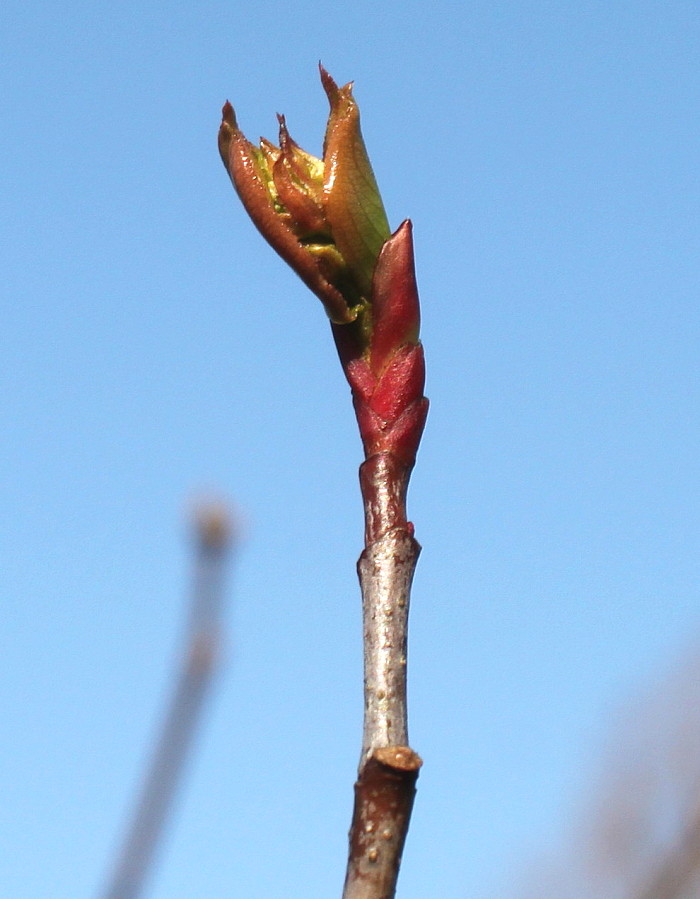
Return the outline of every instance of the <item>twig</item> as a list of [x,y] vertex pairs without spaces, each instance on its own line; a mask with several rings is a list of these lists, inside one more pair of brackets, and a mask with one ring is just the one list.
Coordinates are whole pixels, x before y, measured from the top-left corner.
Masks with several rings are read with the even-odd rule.
[[357,784],[343,899],[391,899],[394,893],[421,760],[408,746],[406,699],[407,627],[411,582],[420,549],[406,516],[406,492],[429,406],[423,394],[425,375],[423,351],[419,338],[420,315],[413,260],[412,227],[408,219],[392,235],[363,140],[351,83],[340,88],[321,66],[321,80],[331,106],[321,160],[305,152],[291,138],[283,116],[279,117],[279,148],[263,138],[257,148],[244,137],[230,103],[224,105],[218,143],[222,159],[245,209],[264,237],[321,300],[328,314],[343,370],[350,385],[366,459],[360,476],[365,512],[365,549],[357,565],[363,600],[365,710],[362,753]]
[[386,451],[371,455],[362,467],[360,479],[365,505],[366,547],[357,564],[363,602],[364,700],[363,741],[349,841],[349,853],[343,899],[392,899],[395,893],[403,849],[409,825],[421,759],[409,746],[407,715],[407,639],[411,584],[421,547],[413,537],[413,526],[406,521],[405,496],[411,466],[397,466],[395,457]]
[[353,399],[366,457],[359,474],[365,514],[365,548],[357,565],[363,601],[364,701],[363,742],[349,842],[349,853],[343,899],[393,899],[422,760],[409,746],[407,720],[407,640],[411,585],[420,550],[405,509],[408,486],[429,405],[423,394],[425,375],[422,345],[418,342],[419,304],[415,279],[411,224],[405,221],[382,247],[373,277],[373,330],[368,353],[362,353],[362,344],[350,326],[332,326],[340,358],[353,393]]
[[403,848],[409,825],[421,758],[408,747],[406,696],[407,629],[411,582],[419,551],[418,543],[404,531],[393,531],[370,546],[361,556],[358,569],[363,596],[365,709],[362,754],[358,779],[355,785],[355,802],[350,834],[349,856],[343,899],[389,899],[394,896]]
[[221,641],[224,564],[230,541],[230,526],[225,512],[219,506],[202,506],[196,516],[196,561],[192,605],[181,666],[164,724],[111,880],[102,895],[103,899],[138,899],[152,864],[196,729],[218,659]]

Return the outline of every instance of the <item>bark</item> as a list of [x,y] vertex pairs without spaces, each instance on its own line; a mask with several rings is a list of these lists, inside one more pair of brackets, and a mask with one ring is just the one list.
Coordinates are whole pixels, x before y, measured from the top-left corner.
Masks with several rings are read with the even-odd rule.
[[420,547],[408,530],[395,528],[367,547],[359,559],[358,569],[363,601],[364,673],[365,708],[362,749],[350,837],[349,857],[343,899],[391,899],[395,893],[402,853],[409,824],[421,759],[408,745],[406,673],[407,669],[407,635],[411,585]]
[[350,854],[343,898],[348,899],[390,899],[394,896],[403,847],[408,829],[415,792],[415,785],[421,763],[419,756],[404,745],[373,749],[362,766],[355,788],[355,804],[350,836]]
[[418,542],[404,530],[391,531],[364,551],[357,563],[363,602],[364,677],[365,710],[363,734],[362,760],[367,758],[373,749],[390,746],[408,746],[406,677],[407,673],[407,633],[411,583],[420,548]]

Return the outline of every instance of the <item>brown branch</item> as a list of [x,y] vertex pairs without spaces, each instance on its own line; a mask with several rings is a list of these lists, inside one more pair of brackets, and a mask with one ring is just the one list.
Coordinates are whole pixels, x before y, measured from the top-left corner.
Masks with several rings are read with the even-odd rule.
[[204,701],[216,667],[220,650],[224,563],[229,544],[230,529],[227,517],[220,507],[209,506],[199,509],[196,519],[196,562],[192,606],[184,651],[174,693],[156,747],[155,752],[111,879],[102,895],[104,899],[137,899],[141,894],[169,813],[188,752],[198,725]]
[[408,829],[415,792],[415,784],[422,761],[409,747],[395,746],[374,749],[361,767],[359,778],[355,785],[355,803],[350,836],[350,853],[343,899],[389,899],[394,896],[403,847]]

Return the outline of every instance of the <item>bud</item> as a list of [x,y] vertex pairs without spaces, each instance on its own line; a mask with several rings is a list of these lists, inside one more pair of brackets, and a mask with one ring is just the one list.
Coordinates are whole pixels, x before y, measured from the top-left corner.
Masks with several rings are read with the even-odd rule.
[[390,233],[387,219],[361,133],[358,107],[352,95],[352,82],[340,88],[321,66],[321,79],[330,103],[330,113],[324,141],[323,159],[316,158],[299,147],[289,134],[284,118],[279,116],[279,147],[262,138],[258,148],[247,140],[238,127],[234,111],[228,101],[223,108],[223,119],[219,134],[219,147],[222,159],[240,199],[257,228],[271,245],[321,300],[331,320],[338,325],[352,322],[370,305],[372,279],[379,254]]
[[379,375],[397,348],[407,344],[412,346],[418,342],[420,323],[420,308],[415,273],[412,233],[412,223],[406,219],[383,245],[374,272],[372,288],[372,333],[370,349],[370,362],[372,370]]

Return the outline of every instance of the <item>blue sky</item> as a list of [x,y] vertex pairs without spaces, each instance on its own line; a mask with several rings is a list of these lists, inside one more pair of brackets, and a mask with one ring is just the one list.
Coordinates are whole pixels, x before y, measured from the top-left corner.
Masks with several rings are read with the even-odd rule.
[[391,223],[413,218],[431,410],[410,493],[409,510],[424,548],[414,586],[410,656],[411,743],[425,760],[399,888],[400,899],[515,896],[524,870],[555,846],[592,779],[599,751],[625,702],[692,646],[700,628],[699,232],[697,163],[700,13],[694,2],[468,2],[315,4],[5,2],[0,17],[0,156],[3,184],[0,492],[3,617],[0,680],[1,893],[15,899],[95,897],[114,853],[165,699],[182,629],[190,564],[185,510],[198,491],[220,491],[240,509],[245,533],[232,574],[229,651],[148,895],[154,899],[339,895],[362,722],[359,594],[353,569],[363,536],[356,472],[362,450],[321,305],[271,252],[244,216],[217,155],[216,138],[222,102],[230,98],[249,137],[275,136],[275,112],[284,112],[295,140],[318,154],[328,109],[316,69],[319,58],[339,82],[354,80],[367,144]]

